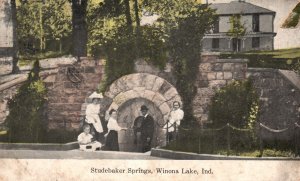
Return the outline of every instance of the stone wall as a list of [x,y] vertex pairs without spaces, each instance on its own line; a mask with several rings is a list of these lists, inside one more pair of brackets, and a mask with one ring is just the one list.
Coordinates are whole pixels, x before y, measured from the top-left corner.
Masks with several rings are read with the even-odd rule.
[[171,84],[176,85],[176,80],[174,75],[173,74],[173,68],[170,62],[167,62],[164,69],[163,70],[159,68],[156,66],[152,65],[143,59],[139,59],[135,61],[135,67],[134,69],[135,73],[147,73],[158,76],[166,80],[171,83]]
[[[282,70],[264,69],[247,69],[247,60],[241,59],[219,59],[219,54],[215,53],[202,53],[201,62],[199,66],[199,74],[196,83],[197,89],[197,93],[193,102],[194,114],[199,123],[208,123],[208,109],[211,99],[214,95],[216,90],[234,80],[243,80],[249,77],[254,80],[254,84],[260,97],[261,104],[260,121],[271,128],[276,129],[291,128],[296,121],[299,121],[300,110],[300,78],[288,70],[284,74]],[[42,77],[48,90],[48,109],[47,113],[50,129],[62,128],[73,129],[78,129],[83,112],[88,101],[87,97],[93,92],[96,91],[104,73],[103,61],[98,60],[96,61],[85,58],[80,62],[70,62],[56,66],[52,73],[42,72]],[[136,73],[124,76],[113,83],[104,95],[110,99],[106,101],[108,106],[121,105],[128,100],[140,97],[151,101],[155,103],[163,114],[171,108],[173,99],[180,100],[180,98],[175,87],[175,80],[172,74],[172,67],[168,64],[166,69],[162,70],[154,68],[142,60],[137,60],[135,67]],[[0,123],[3,122],[8,110],[6,104],[8,99],[12,97],[21,83],[18,80],[15,85],[1,89],[0,85]],[[2,77],[1,84],[15,81],[16,76],[5,80]],[[264,134],[266,138],[271,137],[266,131]],[[80,83],[73,83],[79,79]]]
[[283,133],[277,133],[275,134],[265,130],[264,128],[262,131],[264,139],[274,138],[281,139],[293,138],[294,123],[298,121],[299,125],[300,113],[300,90],[296,86],[300,86],[299,82],[300,78],[298,77],[298,85],[291,82],[288,78],[293,75],[293,72],[289,71],[292,74],[286,76],[282,74],[280,70],[274,69],[259,69],[248,69],[248,76],[253,80],[256,90],[260,97],[260,108],[259,121],[265,125],[273,129],[280,130],[285,128],[289,128],[289,130]]
[[13,30],[12,25],[11,10],[10,1],[8,0],[1,0],[0,3],[0,53],[0,75],[3,75],[8,74],[12,72],[12,61],[13,49],[12,51],[13,43]]
[[197,93],[193,102],[194,114],[197,119],[199,123],[203,124],[204,123],[208,123],[208,109],[211,99],[214,95],[216,90],[225,85],[233,80],[241,80],[246,79],[247,65],[247,60],[243,59],[219,59],[219,53],[202,53],[201,62],[199,66],[199,72],[198,79],[196,83],[197,89]]
[[58,67],[58,73],[55,75],[51,75],[47,77],[44,81],[47,87],[48,91],[48,109],[47,113],[49,123],[48,126],[49,129],[65,128],[70,129],[77,129],[79,128],[82,105],[86,100],[86,99],[92,92],[96,91],[101,80],[103,72],[103,62],[99,60],[96,61],[85,58],[80,62],[73,65],[62,65]]

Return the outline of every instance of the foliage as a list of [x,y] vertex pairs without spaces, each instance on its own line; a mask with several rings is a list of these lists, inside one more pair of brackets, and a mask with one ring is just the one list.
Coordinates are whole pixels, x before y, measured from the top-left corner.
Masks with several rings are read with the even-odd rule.
[[213,11],[208,9],[207,9],[206,5],[197,5],[190,13],[189,17],[180,18],[182,15],[179,14],[178,25],[178,29],[172,30],[170,38],[171,50],[171,56],[174,61],[174,65],[175,73],[177,80],[177,87],[179,92],[183,99],[184,110],[186,115],[185,119],[191,122],[194,121],[193,116],[192,104],[196,91],[195,82],[197,77],[199,64],[200,62],[200,42],[206,32],[210,29],[213,24],[214,20]]
[[9,114],[6,119],[6,123],[9,130],[9,142],[40,142],[43,138],[46,129],[46,125],[44,121],[43,111],[44,107],[46,90],[44,85],[42,81],[39,77],[39,61],[35,61],[33,69],[29,73],[27,81],[20,87],[17,94],[8,102],[9,110]]
[[[179,132],[177,140],[173,141],[163,148],[174,151],[190,152],[204,154],[227,155],[228,152],[230,156],[260,157],[259,145],[252,140],[249,132],[241,132],[236,130],[230,134],[231,136],[231,140],[238,139],[240,142],[231,142],[230,145],[231,145],[229,151],[227,148],[227,141],[226,134],[227,130],[221,131],[217,131],[213,132],[209,129],[202,129],[192,128],[192,129],[184,131]],[[278,143],[270,145],[263,144],[263,157],[294,157],[296,154],[294,146],[292,140],[284,141],[285,145],[283,143]],[[291,145],[286,145],[288,143]],[[234,138],[234,136],[238,138]]]
[[250,80],[245,81],[234,81],[226,86],[217,91],[215,95],[212,99],[212,103],[210,107],[209,115],[209,119],[212,120],[214,127],[224,126],[228,123],[236,127],[242,128],[253,129],[258,113],[258,97],[252,85]]
[[[241,23],[241,15],[237,14],[239,15],[233,15],[229,18],[230,28],[227,33],[227,35],[233,38],[238,40],[245,35],[246,31],[246,29],[244,25],[244,24]],[[239,43],[237,43],[236,50],[234,51],[238,52],[239,48]]]
[[[262,157],[293,157],[294,153],[290,151],[284,151],[272,149],[265,149],[263,153]],[[258,150],[243,150],[243,152],[237,153],[235,151],[231,150],[230,153],[230,155],[238,156],[253,157],[260,157],[260,151]],[[227,155],[227,150],[220,150],[216,153],[222,155]]]
[[[118,78],[124,75],[129,74],[134,71],[133,70],[133,65],[135,57],[135,53],[132,49],[133,46],[134,48],[134,40],[126,27],[122,27],[116,31],[114,35],[116,36],[115,41],[108,41],[104,44],[103,49],[107,56],[106,68],[105,71],[107,78],[106,83],[109,84],[111,83]],[[124,36],[119,36],[122,35]]]
[[241,15],[234,15],[229,18],[230,28],[227,33],[227,35],[228,35],[234,38],[239,38],[245,35],[246,32],[246,28],[244,26],[241,22]]
[[296,73],[300,75],[300,59],[298,59],[296,63],[294,63],[293,67],[292,65],[292,70],[296,72]]
[[[165,64],[168,59],[172,59],[177,80],[176,86],[183,100],[186,118],[186,120],[193,120],[191,103],[195,94],[195,89],[194,82],[197,74],[201,47],[200,42],[204,35],[211,27],[215,19],[214,11],[208,8],[207,5],[202,5],[190,0],[178,1],[179,0],[165,1],[161,0],[157,1],[152,0],[138,1],[138,8],[131,8],[128,15],[125,4],[120,3],[114,3],[114,10],[119,10],[118,13],[105,13],[110,4],[105,1],[97,6],[91,6],[88,13],[89,31],[89,52],[95,56],[104,56],[107,60],[106,68],[107,86],[114,80],[125,74],[127,74],[133,71],[133,61],[139,58],[144,58],[150,63],[164,69]],[[140,26],[139,18],[143,14],[157,15],[158,19],[149,25]],[[136,24],[130,24],[132,19]],[[134,7],[132,3],[130,7]]]
[[[17,32],[20,45],[21,50],[21,53],[25,51],[32,53],[37,50],[46,50],[46,41],[57,41],[61,43],[62,39],[71,35],[71,12],[70,5],[67,0],[48,0],[44,2],[42,1],[30,1],[21,3],[17,8],[17,18],[18,28]],[[38,47],[35,46],[38,45]]]
[[249,60],[248,66],[251,67],[267,68],[282,69],[292,70],[296,72],[299,72],[300,62],[299,64],[300,58],[300,49],[298,48],[295,48],[291,49],[283,49],[268,51],[255,51],[232,54],[234,53],[223,53],[221,54],[221,58],[244,58]]
[[22,56],[22,53],[19,57],[18,65],[21,66],[27,65],[29,64],[33,64],[32,60],[40,60],[50,58],[55,58],[59,57],[66,56],[67,52],[63,51],[63,52],[52,51],[48,51],[43,53],[41,52],[42,53],[30,54],[23,54]]
[[288,18],[285,21],[282,26],[282,27],[287,28],[294,28],[299,24],[300,16],[300,2],[299,2],[290,14]]

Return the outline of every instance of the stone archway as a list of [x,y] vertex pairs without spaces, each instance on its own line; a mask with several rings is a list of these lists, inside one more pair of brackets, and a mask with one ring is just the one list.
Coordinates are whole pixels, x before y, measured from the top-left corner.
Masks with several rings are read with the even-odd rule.
[[[115,109],[119,111],[118,119],[124,119],[124,113],[126,113],[126,107],[134,107],[136,108],[141,105],[145,104],[150,107],[149,112],[157,119],[155,125],[159,124],[162,125],[165,121],[174,101],[179,101],[181,104],[181,98],[178,93],[174,86],[164,79],[155,75],[150,74],[146,73],[135,73],[133,74],[125,75],[112,83],[104,95],[112,100],[111,104],[108,106],[108,110]],[[131,144],[129,136],[131,135],[128,130],[127,133],[120,133],[119,135],[120,151],[135,151],[129,145]],[[156,127],[155,135],[154,136],[156,140],[152,143],[152,146],[164,146],[165,142],[164,141],[160,141],[162,136],[161,134],[162,130]],[[118,120],[122,126],[128,127],[133,123],[126,121],[122,120]],[[130,120],[133,121],[132,115],[137,116],[139,109],[137,111],[133,111]]]
[[121,105],[118,110],[118,122],[121,127],[125,127],[129,128],[125,131],[120,131],[118,135],[119,135],[119,144],[120,150],[125,151],[134,152],[138,152],[141,145],[138,145],[134,143],[134,132],[132,128],[134,124],[134,120],[139,116],[141,115],[140,112],[140,107],[143,105],[147,105],[148,109],[149,109],[149,113],[158,124],[154,124],[154,134],[152,142],[152,147],[160,146],[165,145],[166,138],[165,135],[165,130],[160,126],[164,124],[163,116],[160,110],[156,107],[154,103],[146,99],[142,98],[136,98],[128,101]]

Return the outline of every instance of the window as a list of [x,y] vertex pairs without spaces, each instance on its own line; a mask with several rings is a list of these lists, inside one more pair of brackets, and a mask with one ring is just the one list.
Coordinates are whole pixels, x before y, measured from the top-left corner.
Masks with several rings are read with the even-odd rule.
[[219,17],[214,24],[213,29],[213,33],[219,33]]
[[252,48],[259,48],[260,46],[260,38],[258,37],[253,37],[252,40]]
[[253,17],[252,28],[253,26],[253,32],[259,32],[259,15],[258,14],[254,14]]
[[213,38],[212,41],[212,48],[215,49],[219,49],[219,38]]

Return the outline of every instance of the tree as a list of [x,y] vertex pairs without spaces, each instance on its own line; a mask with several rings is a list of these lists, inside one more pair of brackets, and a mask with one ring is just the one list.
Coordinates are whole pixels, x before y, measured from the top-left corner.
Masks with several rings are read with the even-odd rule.
[[294,28],[299,24],[300,18],[300,2],[299,2],[289,15],[287,19],[285,21],[282,26],[284,28]]
[[87,25],[86,18],[87,12],[88,0],[72,0],[72,26],[73,46],[73,55],[76,56],[86,56],[87,54],[87,40],[88,42],[87,35]]
[[229,20],[230,24],[230,28],[227,33],[227,35],[233,38],[236,42],[236,49],[234,51],[238,52],[240,48],[239,42],[241,38],[245,35],[246,31],[245,25],[241,23],[241,15],[232,15]]
[[16,0],[11,0],[11,7],[12,21],[13,41],[13,71],[11,72],[16,73],[19,71],[17,64],[18,62],[18,49],[19,49],[18,45],[17,28],[18,30],[17,21]]
[[19,41],[24,47],[26,52],[33,53],[37,50],[44,51],[46,48],[46,40],[58,40],[61,44],[62,38],[70,36],[71,30],[71,11],[67,0],[49,0],[47,1],[36,1],[22,2],[17,8],[17,17],[18,27],[17,32]]
[[47,8],[47,13],[45,13],[45,19],[44,23],[45,25],[44,30],[45,28],[45,34],[46,38],[51,40],[55,40],[59,42],[59,50],[61,53],[62,49],[62,39],[71,35],[71,10],[70,5],[67,0],[59,0],[53,1],[55,0],[50,0],[45,6],[46,10]]
[[[89,8],[88,18],[89,30],[89,41],[88,45],[90,53],[95,56],[100,55],[107,58],[107,62],[106,66],[107,86],[114,80],[132,71],[134,66],[133,61],[138,58],[144,58],[152,64],[164,68],[166,61],[172,58],[177,82],[177,88],[183,100],[186,118],[185,122],[193,122],[192,100],[196,92],[195,87],[196,73],[197,75],[201,47],[200,42],[206,32],[210,29],[215,19],[214,10],[210,9],[206,4],[202,5],[197,3],[193,0],[173,0],[169,1],[161,0],[139,0],[129,1],[131,9],[125,8],[129,5],[124,3],[128,1],[122,1],[122,3],[115,3],[114,6],[119,6],[122,8],[113,8],[111,4],[104,0],[103,3]],[[150,25],[141,26],[140,22],[143,12],[149,14],[154,14],[158,16],[158,19]],[[104,7],[108,7],[119,10],[118,13],[112,14],[106,12]],[[134,30],[130,32],[130,26]],[[98,15],[97,19],[94,15]]]
[[[198,74],[199,69],[198,69],[200,61],[200,51],[201,49],[200,42],[206,32],[211,29],[213,24],[216,19],[214,15],[214,11],[208,8],[207,5],[194,5],[190,2],[186,2],[184,4],[178,3],[176,7],[175,12],[169,11],[172,12],[166,15],[167,19],[166,23],[170,23],[171,31],[169,40],[170,42],[170,53],[172,58],[174,62],[175,69],[175,73],[177,80],[176,86],[183,100],[183,107],[185,114],[183,124],[192,125],[197,122],[196,121],[193,115],[193,108],[192,103],[197,91],[195,86],[196,76],[193,76]],[[171,13],[175,13],[175,16],[172,16]]]
[[41,142],[46,131],[46,126],[45,122],[44,109],[43,111],[45,100],[46,90],[44,85],[42,81],[39,76],[39,63],[40,62],[36,61],[33,68],[28,75],[28,79],[19,89],[17,94],[8,102],[9,110],[10,111],[5,121],[6,121],[9,131],[9,142]]

